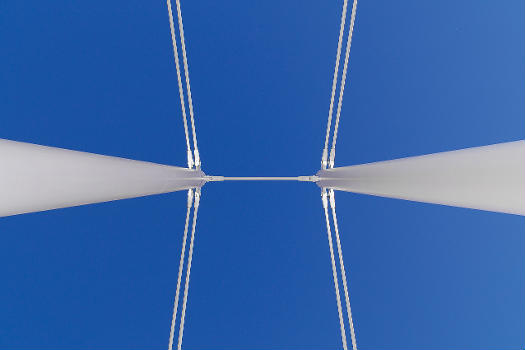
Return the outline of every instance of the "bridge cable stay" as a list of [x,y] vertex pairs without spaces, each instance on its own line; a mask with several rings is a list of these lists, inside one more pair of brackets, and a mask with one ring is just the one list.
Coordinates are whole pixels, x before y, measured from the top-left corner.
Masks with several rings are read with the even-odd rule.
[[194,114],[192,98],[190,83],[189,73],[186,50],[184,31],[180,4],[180,0],[176,0],[177,13],[178,17],[178,22],[181,41],[181,46],[183,55],[183,59],[187,92],[188,103],[190,115],[193,136],[194,152],[194,156],[195,164],[196,168],[200,169],[201,164],[200,157],[197,144],[197,139],[194,118]]
[[332,215],[335,233],[341,273],[341,277],[343,284],[344,291],[346,304],[346,308],[353,350],[357,350],[356,338],[355,333],[350,302],[348,289],[347,282],[347,278],[344,264],[342,250],[340,240],[339,231],[336,213],[335,201],[335,197],[334,190],[330,188],[329,193],[329,198],[330,206],[332,211]]
[[328,195],[326,189],[322,188],[321,197],[325,215],[327,232],[331,261],[334,285],[336,296],[337,305],[339,317],[341,336],[343,347],[344,350],[348,350],[347,346],[347,342],[345,329],[344,325],[342,309],[340,297],[339,286],[336,267],[333,247],[329,216],[328,207]]
[[[342,38],[344,30],[345,21],[347,6],[347,0],[343,5],[343,11],[337,52],[336,65],[333,78],[332,91],[324,148],[321,162],[322,169],[326,169],[326,167],[333,168],[335,160],[335,150],[341,110],[348,68],[348,64],[357,6],[357,0],[353,0],[350,22],[346,46],[344,63],[341,78],[341,83],[339,91],[339,95],[331,149],[329,159],[327,159],[327,154],[332,115],[333,111],[333,100],[335,93],[339,62]],[[341,331],[341,335],[343,342],[343,348],[347,350],[346,338],[342,314],[339,288],[337,280],[337,273],[334,258],[329,215],[328,210],[328,200],[332,211],[332,217],[335,233],[342,279],[345,296],[346,308],[351,336],[352,346],[353,350],[357,350],[355,332],[352,317],[346,275],[343,258],[335,207],[335,197],[333,189],[329,189],[329,196],[326,189],[322,188],[322,198],[326,221],[327,231],[332,262],[332,269],[337,300]]]
[[180,67],[176,39],[173,17],[172,11],[171,0],[167,0],[167,3],[169,18],[171,35],[175,62],[178,81],[179,94],[181,105],[183,121],[186,141],[187,151],[187,160],[188,168],[193,168],[194,163],[191,149],[189,140],[189,136],[184,98],[184,94],[181,77]]
[[172,350],[173,344],[174,332],[179,299],[180,297],[180,287],[184,261],[186,247],[187,235],[191,210],[193,203],[193,189],[188,190],[187,209],[184,232],[183,235],[182,247],[179,265],[178,276],[173,311],[171,326],[169,342],[169,350]]
[[336,118],[332,140],[332,147],[330,152],[329,165],[330,169],[334,167],[335,155],[335,150],[341,110],[344,91],[347,74],[347,70],[351,45],[353,31],[355,20],[356,11],[357,5],[357,0],[354,0],[352,8],[350,24],[346,47],[345,58],[341,80],[341,84],[339,92],[339,96],[337,109]]
[[193,216],[192,231],[190,241],[190,245],[188,255],[188,260],[187,264],[185,285],[181,315],[181,319],[179,328],[178,343],[178,350],[181,350],[185,319],[189,286],[190,274],[191,272],[192,258],[194,246],[194,239],[196,227],[198,210],[199,206],[201,193],[200,188],[195,189],[194,205]]
[[331,126],[335,93],[337,82],[338,73],[342,41],[343,36],[346,17],[348,0],[344,0],[342,11],[340,29],[337,50],[336,56],[336,60],[332,84],[331,96],[328,117],[324,147],[322,155],[321,166],[322,169],[326,169],[328,161],[328,149],[329,137]]

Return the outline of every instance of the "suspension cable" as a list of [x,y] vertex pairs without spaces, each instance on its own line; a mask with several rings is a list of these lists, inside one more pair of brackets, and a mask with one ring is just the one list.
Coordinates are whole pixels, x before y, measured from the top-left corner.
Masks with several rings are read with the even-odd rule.
[[188,104],[190,113],[191,122],[193,137],[195,166],[200,169],[201,163],[197,143],[197,139],[195,127],[193,106],[192,99],[190,84],[189,71],[188,67],[185,40],[182,18],[181,10],[180,5],[180,0],[176,0],[177,13],[178,17],[179,30],[181,39],[181,45],[183,56],[183,60],[185,72],[186,87],[187,89]]
[[336,60],[332,84],[332,88],[331,95],[326,132],[325,143],[322,156],[321,165],[322,169],[326,169],[327,165],[329,136],[331,127],[332,116],[333,112],[333,106],[334,100],[339,67],[341,48],[345,22],[346,18],[347,6],[348,0],[344,0],[341,18],[340,30],[337,49]]
[[341,110],[344,91],[346,79],[349,56],[355,19],[357,3],[357,0],[354,0],[352,8],[350,24],[346,47],[345,58],[341,80],[337,110],[336,116],[336,120],[334,128],[334,133],[332,139],[332,147],[330,152],[329,165],[330,169],[334,167],[335,157],[335,151]]
[[179,330],[178,345],[178,350],[181,350],[185,319],[186,310],[188,294],[190,274],[191,270],[193,250],[194,246],[194,240],[197,218],[198,211],[200,200],[200,196],[201,192],[199,187],[195,191],[194,207],[193,218],[192,230],[188,255],[188,261],[187,265],[185,285],[182,308],[180,326]]
[[183,238],[182,247],[179,265],[178,276],[177,281],[176,292],[174,302],[173,312],[171,326],[169,342],[169,350],[172,350],[174,334],[174,327],[175,327],[177,311],[179,298],[180,286],[183,268],[183,264],[184,260],[186,246],[187,236],[189,221],[190,214],[193,201],[193,189],[188,190],[187,209]]
[[336,240],[339,258],[340,267],[342,278],[345,296],[346,305],[347,313],[351,336],[352,346],[353,350],[357,350],[356,340],[353,322],[351,309],[348,290],[347,284],[347,280],[340,241],[338,225],[335,207],[335,197],[334,190],[330,188],[329,193],[330,200],[330,204],[332,211],[332,215],[336,237]]
[[337,305],[339,317],[341,336],[344,350],[347,350],[347,345],[345,329],[343,319],[339,288],[335,261],[334,256],[332,238],[330,226],[329,215],[328,211],[327,194],[326,189],[323,188],[321,196],[325,215],[327,231],[329,245],[330,251],[331,261],[333,276],[334,285],[336,294]]
[[178,81],[179,94],[181,105],[183,121],[186,141],[187,151],[187,160],[188,168],[193,168],[193,158],[189,140],[189,136],[184,98],[184,94],[181,77],[179,59],[177,47],[176,40],[172,11],[171,0],[167,0],[167,4],[169,16],[170,28],[173,47],[174,56]]

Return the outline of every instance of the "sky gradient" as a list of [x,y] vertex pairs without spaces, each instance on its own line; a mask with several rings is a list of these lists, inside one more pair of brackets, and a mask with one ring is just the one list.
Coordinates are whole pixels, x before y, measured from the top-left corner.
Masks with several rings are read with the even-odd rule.
[[[361,1],[358,6],[338,140],[336,165],[342,166],[525,139],[524,77],[525,47],[524,1],[426,1],[382,1]],[[0,1],[0,138],[182,166],[187,162],[166,4],[162,1],[83,1],[22,2]],[[337,209],[359,349],[516,349],[525,347],[525,221],[524,217],[337,192]],[[182,192],[18,216],[0,219],[0,349],[167,349],[187,195]],[[206,174],[230,176],[290,176],[315,174],[319,167],[327,116],[342,1],[182,1],[182,6],[200,152]],[[184,342],[186,349],[341,349],[336,305],[319,188],[309,183],[209,183],[203,189],[192,270]]]

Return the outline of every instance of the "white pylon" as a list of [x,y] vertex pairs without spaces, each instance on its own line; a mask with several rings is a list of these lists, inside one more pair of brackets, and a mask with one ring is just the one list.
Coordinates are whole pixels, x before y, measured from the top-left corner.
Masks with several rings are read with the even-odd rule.
[[202,186],[205,182],[204,173],[197,170],[114,157],[0,139],[0,157],[2,170],[0,172],[0,216],[5,216],[121,199],[182,190]]
[[423,202],[470,208],[521,215],[525,215],[525,140],[446,152],[352,166],[321,170],[317,174],[319,187],[358,193]]

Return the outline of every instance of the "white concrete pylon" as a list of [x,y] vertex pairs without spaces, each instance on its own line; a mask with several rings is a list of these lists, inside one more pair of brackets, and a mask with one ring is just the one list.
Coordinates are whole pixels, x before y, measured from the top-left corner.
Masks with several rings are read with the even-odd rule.
[[323,170],[316,173],[319,178],[317,183],[321,188],[325,188],[392,198],[470,208],[521,215],[525,215],[525,140],[419,156]]
[[26,143],[0,139],[0,216],[5,216],[122,199],[183,190],[202,186],[205,182],[204,173],[199,170],[192,170],[185,168],[75,151]]

